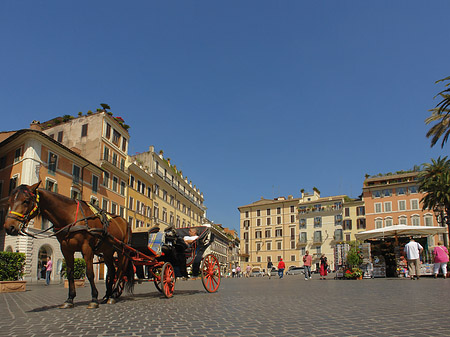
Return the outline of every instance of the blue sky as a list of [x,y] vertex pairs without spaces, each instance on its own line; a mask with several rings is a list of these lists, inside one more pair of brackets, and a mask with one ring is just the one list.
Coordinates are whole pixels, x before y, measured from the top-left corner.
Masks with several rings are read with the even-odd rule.
[[114,115],[122,117],[131,127],[130,154],[146,151],[151,144],[160,150],[204,193],[209,219],[228,227],[239,229],[238,207],[265,198],[292,195],[299,198],[301,188],[311,192],[315,185],[324,196],[340,194],[356,197],[361,194],[364,175],[403,170],[448,154],[448,147],[431,149],[424,120],[439,100],[433,98],[444,86],[434,82],[449,75],[450,32],[447,27],[450,2],[446,1],[205,1],[31,1],[1,1],[0,6],[0,109],[3,131],[27,128],[33,119],[43,121],[62,115],[94,110],[102,103],[108,103]]

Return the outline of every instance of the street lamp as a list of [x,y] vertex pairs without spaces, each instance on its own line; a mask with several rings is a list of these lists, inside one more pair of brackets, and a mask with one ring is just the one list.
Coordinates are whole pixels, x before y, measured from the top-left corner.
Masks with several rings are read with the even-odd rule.
[[[445,227],[447,224],[447,229],[450,229],[450,218],[447,213],[444,206],[442,205],[436,205],[433,210],[434,213],[437,220],[441,227]],[[447,235],[444,235],[444,245],[448,247],[448,239]],[[449,237],[450,235],[450,230],[449,232]]]

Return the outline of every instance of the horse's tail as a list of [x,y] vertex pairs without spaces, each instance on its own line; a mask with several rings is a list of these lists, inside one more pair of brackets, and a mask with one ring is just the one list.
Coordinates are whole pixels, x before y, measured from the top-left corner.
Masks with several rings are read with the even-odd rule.
[[135,280],[134,281],[135,268],[131,259],[129,258],[127,258],[125,274],[126,275],[125,290],[129,293],[133,293]]

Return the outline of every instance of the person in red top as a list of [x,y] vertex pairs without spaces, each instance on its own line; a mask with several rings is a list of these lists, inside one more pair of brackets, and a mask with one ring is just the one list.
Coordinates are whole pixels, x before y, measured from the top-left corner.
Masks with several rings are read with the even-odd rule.
[[278,274],[280,279],[283,278],[285,266],[285,264],[282,258],[281,258],[278,264]]
[[306,251],[306,253],[303,258],[304,266],[305,281],[306,280],[311,279],[311,273],[312,257],[313,256],[309,255],[309,251]]
[[443,244],[441,241],[440,241],[433,251],[434,259],[434,278],[437,278],[439,271],[439,269],[442,269],[444,279],[446,278],[447,270],[447,264],[449,261],[449,253],[447,249]]

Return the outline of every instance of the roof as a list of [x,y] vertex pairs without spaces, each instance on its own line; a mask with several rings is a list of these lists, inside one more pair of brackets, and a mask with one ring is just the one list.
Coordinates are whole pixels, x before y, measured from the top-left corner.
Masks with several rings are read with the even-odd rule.
[[259,200],[247,205],[237,207],[239,209],[247,207],[250,207],[275,204],[290,202],[297,201],[297,202],[301,199],[297,198],[289,199],[278,200],[278,198],[274,200],[275,199],[265,199],[263,198]]

